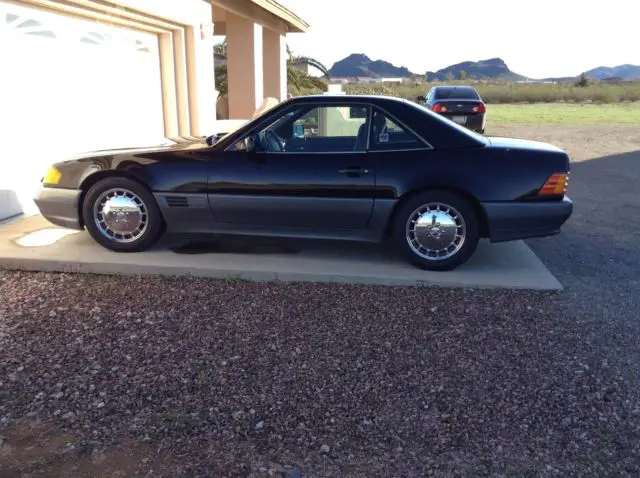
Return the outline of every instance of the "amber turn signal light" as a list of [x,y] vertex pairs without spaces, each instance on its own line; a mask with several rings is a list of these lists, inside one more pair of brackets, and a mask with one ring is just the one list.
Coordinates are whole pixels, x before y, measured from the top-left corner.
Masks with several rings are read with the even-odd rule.
[[43,185],[57,185],[60,181],[62,175],[60,171],[55,167],[51,166],[47,171],[42,180]]
[[539,195],[543,196],[548,195],[562,195],[566,194],[568,186],[569,177],[569,173],[553,173],[547,180],[539,191]]

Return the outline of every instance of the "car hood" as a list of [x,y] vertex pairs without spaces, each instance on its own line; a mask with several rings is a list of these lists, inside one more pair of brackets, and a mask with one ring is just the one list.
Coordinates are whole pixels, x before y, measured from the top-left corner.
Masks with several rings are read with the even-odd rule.
[[490,142],[491,146],[507,149],[533,150],[551,152],[557,152],[564,153],[565,151],[558,147],[547,143],[529,140],[511,138],[495,137],[487,137],[486,139]]
[[94,158],[106,156],[111,156],[123,154],[134,154],[175,151],[182,151],[207,148],[210,147],[203,141],[188,141],[190,142],[144,147],[120,148],[89,151],[67,157],[64,162],[75,161],[81,159]]

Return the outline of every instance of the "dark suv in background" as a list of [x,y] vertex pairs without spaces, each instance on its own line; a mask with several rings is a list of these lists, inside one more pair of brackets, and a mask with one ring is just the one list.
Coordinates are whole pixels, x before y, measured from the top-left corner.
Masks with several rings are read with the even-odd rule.
[[473,87],[467,86],[434,86],[429,91],[424,99],[427,108],[469,129],[484,135],[486,106],[478,93]]

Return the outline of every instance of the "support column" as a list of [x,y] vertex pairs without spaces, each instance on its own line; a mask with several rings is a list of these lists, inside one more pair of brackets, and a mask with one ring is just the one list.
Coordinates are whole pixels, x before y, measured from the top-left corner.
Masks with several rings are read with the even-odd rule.
[[282,101],[287,98],[287,63],[286,36],[276,31],[264,28],[263,33],[263,48],[264,70],[264,91],[266,97],[272,97]]
[[216,120],[216,96],[213,51],[213,42],[212,33],[207,29],[213,25],[213,8],[211,4],[206,2],[199,2],[199,16],[202,20],[202,24],[193,24],[185,29],[185,46],[188,93],[189,128],[191,137],[197,137],[205,136],[214,132]]
[[229,119],[249,119],[262,102],[264,97],[263,82],[263,35],[262,26],[242,17],[229,13],[227,19],[226,31],[227,35],[227,69],[229,112]]
[[192,136],[197,137],[208,135],[214,130],[216,118],[216,97],[213,52],[213,46],[210,38],[203,39],[199,28],[191,26],[186,30],[187,82],[189,90],[189,116],[190,132]]

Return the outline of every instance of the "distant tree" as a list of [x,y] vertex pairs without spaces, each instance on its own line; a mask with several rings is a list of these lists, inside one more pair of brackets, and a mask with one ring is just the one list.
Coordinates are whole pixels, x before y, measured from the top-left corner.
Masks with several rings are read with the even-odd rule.
[[447,77],[449,81],[453,81],[454,79],[454,77],[453,72],[449,71],[447,74]]
[[218,44],[214,45],[214,54],[220,58],[222,58],[226,59],[227,55],[227,43],[226,38],[223,42]]
[[575,83],[575,86],[582,87],[586,87],[590,85],[591,84],[591,80],[587,77],[585,73],[582,73],[578,79]]
[[227,77],[227,66],[223,64],[224,65],[215,65],[215,84],[216,88],[221,96],[227,94],[228,90]]
[[467,76],[467,75],[466,71],[462,70],[460,70],[459,73],[459,80],[463,81],[466,80]]

